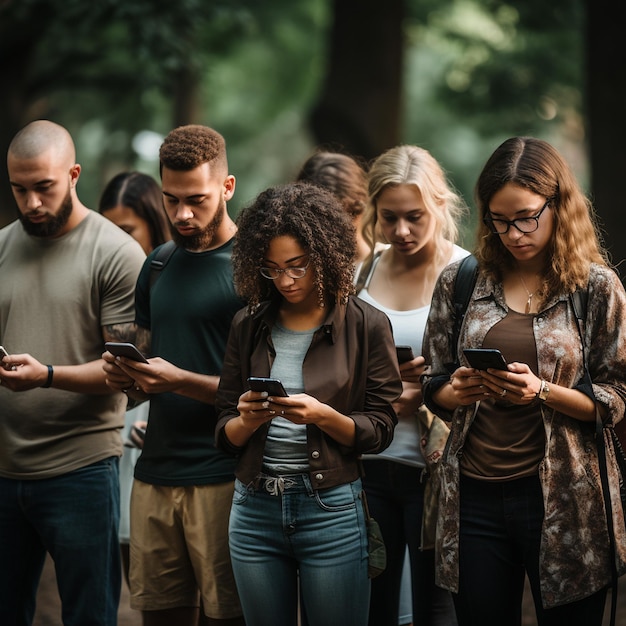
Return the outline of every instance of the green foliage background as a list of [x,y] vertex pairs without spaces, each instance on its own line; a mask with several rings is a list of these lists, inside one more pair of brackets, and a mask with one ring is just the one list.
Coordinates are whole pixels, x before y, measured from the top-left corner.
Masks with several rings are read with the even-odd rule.
[[[0,56],[13,59],[11,85],[22,90],[24,123],[43,115],[67,126],[76,139],[79,162],[84,166],[78,191],[84,202],[95,209],[101,189],[113,174],[133,167],[158,177],[157,160],[159,140],[190,110],[196,122],[216,127],[227,138],[231,170],[238,178],[238,189],[229,207],[234,214],[266,186],[290,180],[315,146],[306,121],[325,74],[332,7],[330,0],[274,0],[266,4],[253,0],[178,0],[174,3],[157,0],[5,0],[0,3]],[[425,146],[440,160],[455,185],[471,206],[473,185],[483,163],[500,141],[513,134],[530,134],[548,139],[563,151],[584,184],[588,180],[581,94],[583,77],[583,3],[578,0],[507,2],[496,0],[407,0],[405,78],[402,142]],[[472,216],[463,227],[463,243],[471,247]]]

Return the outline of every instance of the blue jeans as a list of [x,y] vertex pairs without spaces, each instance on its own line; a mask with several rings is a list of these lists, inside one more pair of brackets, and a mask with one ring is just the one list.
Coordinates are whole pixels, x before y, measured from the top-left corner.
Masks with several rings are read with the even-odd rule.
[[387,548],[387,569],[372,581],[372,592],[369,621],[370,626],[397,626],[398,620],[401,582],[407,544],[409,549],[413,615],[413,623],[422,626],[456,626],[454,605],[450,593],[436,586],[434,580],[434,550],[420,551],[420,534],[423,510],[424,486],[421,480],[422,469],[384,459],[367,460],[363,462],[365,473],[363,482],[371,515],[378,521]]
[[262,480],[256,487],[236,481],[229,530],[231,558],[238,590],[247,626],[293,626],[296,622],[299,591],[306,624],[310,626],[363,626],[367,624],[370,584],[368,577],[367,535],[360,493],[362,489],[360,480],[324,490],[314,490],[306,474],[286,476],[283,484],[276,484],[276,479]]
[[525,574],[527,573],[534,600],[538,626],[601,626],[606,595],[606,588],[582,600],[548,610],[542,608],[539,583],[539,555],[542,523],[544,515],[542,492],[538,476],[502,482],[481,481],[461,476],[460,533],[460,571],[459,594],[454,596],[460,626],[515,626],[521,624],[521,611]]
[[116,626],[121,584],[121,566],[118,540],[119,496],[118,457],[112,457],[55,478],[35,480],[19,480],[0,478],[0,624],[11,626],[29,626],[34,618],[36,593],[47,550],[54,561],[62,607],[64,626]]

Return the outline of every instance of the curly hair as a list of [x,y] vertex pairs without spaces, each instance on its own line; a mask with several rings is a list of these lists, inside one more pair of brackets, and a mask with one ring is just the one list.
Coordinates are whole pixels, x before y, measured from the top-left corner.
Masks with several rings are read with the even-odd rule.
[[213,129],[205,126],[192,124],[178,127],[170,132],[165,138],[160,148],[160,171],[164,167],[177,171],[189,171],[205,163],[212,163],[224,171],[228,170],[225,140],[222,135]]
[[354,212],[355,204],[360,204],[364,208],[367,198],[367,175],[364,166],[353,157],[342,153],[320,150],[309,157],[302,166],[296,178],[297,181],[309,182],[325,188],[332,192],[337,196],[348,213]]
[[571,169],[555,148],[546,141],[531,137],[512,137],[503,142],[490,157],[479,176],[475,189],[475,198],[479,212],[478,243],[476,253],[482,269],[496,280],[502,280],[502,268],[513,268],[514,260],[503,244],[499,235],[492,233],[483,220],[489,213],[489,205],[493,196],[508,183],[513,184],[550,200],[549,206],[554,216],[554,228],[548,251],[549,266],[546,270],[546,280],[538,295],[544,301],[562,291],[573,292],[578,287],[585,287],[588,281],[590,263],[609,265],[608,256],[602,246],[592,204],[582,191]]
[[316,286],[321,307],[330,302],[345,303],[353,290],[354,261],[356,250],[354,226],[334,194],[325,189],[307,182],[295,182],[289,184],[272,187],[260,193],[252,203],[241,210],[237,218],[238,231],[235,237],[232,256],[235,287],[239,295],[248,301],[249,310],[254,310],[263,300],[278,300],[280,296],[272,281],[261,276],[259,269],[263,264],[270,242],[278,236],[292,236],[310,256],[310,262],[316,270]]
[[465,202],[448,180],[438,161],[425,149],[412,145],[399,145],[384,152],[374,160],[369,170],[368,194],[369,200],[364,217],[363,235],[373,251],[376,243],[384,240],[377,226],[377,203],[381,193],[387,188],[402,185],[414,185],[421,194],[426,208],[436,220],[436,226],[434,234],[438,262],[443,262],[446,249],[441,244],[445,240],[455,243],[458,237],[457,221],[468,210]]
[[169,221],[165,212],[160,185],[149,175],[136,171],[134,172],[123,172],[116,175],[107,183],[100,197],[99,204],[99,212],[102,214],[121,205],[128,207],[140,218],[146,222],[149,230],[152,247],[155,248],[171,238],[170,233]]

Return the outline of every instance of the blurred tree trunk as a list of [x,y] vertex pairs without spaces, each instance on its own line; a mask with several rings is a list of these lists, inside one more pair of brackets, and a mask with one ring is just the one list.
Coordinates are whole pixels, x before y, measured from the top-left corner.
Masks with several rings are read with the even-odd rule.
[[333,0],[333,18],[326,79],[319,99],[311,114],[310,122],[316,143],[344,150],[369,160],[399,142],[402,124],[402,87],[404,48],[403,22],[405,14],[405,0],[364,0],[354,3],[343,0]]
[[[609,0],[587,0],[587,82],[586,86],[590,143],[591,181],[594,203],[600,219],[604,238],[613,262],[617,265],[626,258],[626,202],[624,196],[624,179],[626,172],[626,86],[623,73],[626,57],[623,38],[626,24],[626,3]],[[618,269],[623,282],[626,275],[626,267],[619,266]]]

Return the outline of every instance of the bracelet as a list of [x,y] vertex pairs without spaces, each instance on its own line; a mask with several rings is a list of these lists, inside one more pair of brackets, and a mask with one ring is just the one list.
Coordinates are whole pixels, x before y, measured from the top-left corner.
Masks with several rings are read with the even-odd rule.
[[46,383],[41,386],[43,388],[47,388],[51,387],[53,380],[53,375],[54,371],[52,365],[48,364],[47,366],[48,372]]

